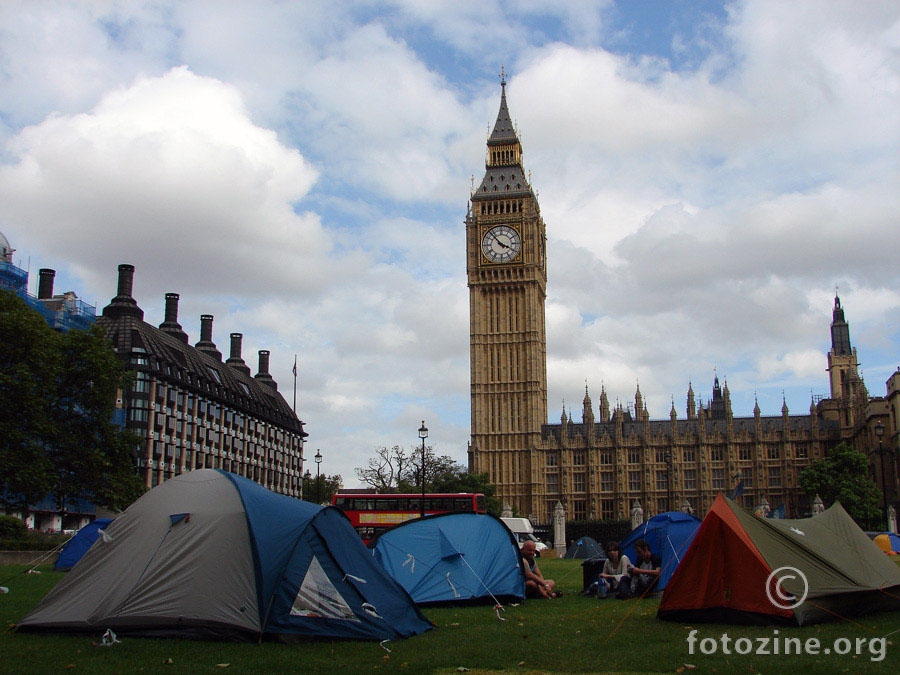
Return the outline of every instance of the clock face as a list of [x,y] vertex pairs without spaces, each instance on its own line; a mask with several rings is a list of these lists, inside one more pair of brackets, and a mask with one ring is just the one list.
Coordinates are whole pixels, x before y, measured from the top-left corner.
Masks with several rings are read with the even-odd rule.
[[503,225],[491,228],[485,235],[482,244],[483,253],[491,262],[502,263],[511,261],[517,257],[521,248],[521,238],[518,232],[511,227]]

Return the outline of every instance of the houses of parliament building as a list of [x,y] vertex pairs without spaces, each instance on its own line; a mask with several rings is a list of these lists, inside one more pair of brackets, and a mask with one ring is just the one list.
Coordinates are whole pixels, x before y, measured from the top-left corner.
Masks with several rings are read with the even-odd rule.
[[751,417],[734,416],[728,386],[716,377],[707,403],[699,402],[690,384],[686,391],[686,408],[680,414],[673,403],[666,419],[651,419],[638,385],[633,407],[611,406],[605,389],[601,389],[596,407],[586,387],[579,421],[563,411],[558,424],[548,424],[545,311],[547,278],[546,229],[537,199],[523,167],[521,145],[507,107],[505,78],[501,78],[500,109],[487,143],[485,177],[472,191],[466,220],[467,278],[470,295],[470,379],[471,411],[470,471],[487,474],[501,502],[538,523],[549,523],[556,504],[561,503],[569,520],[627,519],[636,501],[647,516],[670,510],[691,510],[702,517],[718,494],[742,485],[744,506],[753,507],[764,499],[774,508],[784,504],[787,518],[808,514],[811,500],[799,486],[799,472],[843,440],[868,455],[873,477],[887,504],[897,501],[896,433],[900,425],[900,370],[888,379],[886,397],[870,397],[862,378],[839,296],[834,299],[830,352],[826,355],[831,397],[812,400],[804,414],[791,414],[785,402],[779,416],[762,416],[757,403]]

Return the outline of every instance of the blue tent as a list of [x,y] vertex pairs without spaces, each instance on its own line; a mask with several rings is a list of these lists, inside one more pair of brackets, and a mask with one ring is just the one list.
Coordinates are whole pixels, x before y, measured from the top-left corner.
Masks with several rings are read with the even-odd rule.
[[403,586],[417,604],[454,603],[484,601],[517,601],[525,598],[524,576],[518,545],[513,534],[499,519],[489,514],[447,513],[405,522],[381,534],[374,544],[374,556],[394,579]]
[[628,556],[630,562],[635,563],[636,555],[634,544],[643,538],[649,543],[651,553],[661,556],[661,574],[656,590],[663,590],[689,547],[700,525],[700,520],[693,516],[682,512],[667,512],[655,516],[637,527],[620,543],[622,554]]
[[105,529],[113,520],[108,518],[98,518],[81,528],[62,548],[53,568],[58,571],[68,571],[77,563],[99,537],[101,530]]
[[571,543],[563,557],[569,559],[585,559],[601,557],[605,557],[605,552],[602,546],[590,537],[581,537]]
[[80,562],[17,627],[24,631],[60,632],[64,631],[129,633],[148,636],[256,640],[267,637],[282,639],[313,638],[397,639],[427,631],[432,626],[415,606],[407,593],[376,563],[342,512],[277,494],[245,478],[219,470],[203,468],[171,479],[148,491],[106,528],[104,537],[88,550]]

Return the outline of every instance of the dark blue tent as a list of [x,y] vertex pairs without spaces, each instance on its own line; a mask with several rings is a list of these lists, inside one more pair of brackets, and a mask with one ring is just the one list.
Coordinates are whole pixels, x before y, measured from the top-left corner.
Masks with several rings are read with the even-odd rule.
[[168,480],[144,494],[106,528],[105,535],[18,626],[18,630],[52,632],[72,631],[129,633],[148,636],[256,640],[270,636],[278,639],[309,638],[397,639],[424,632],[432,627],[405,592],[374,559],[342,512],[274,493],[245,478],[215,469],[199,469]]
[[111,523],[113,519],[105,518],[98,518],[81,528],[65,545],[60,552],[54,567],[57,571],[67,571],[74,567],[75,565],[99,537],[101,531]]
[[656,590],[663,590],[689,547],[700,525],[700,520],[693,516],[682,512],[667,512],[655,516],[637,527],[620,543],[622,554],[627,556],[633,564],[636,558],[634,544],[642,538],[648,542],[651,552],[662,557],[660,578]]
[[405,522],[381,534],[374,544],[374,556],[394,579],[403,586],[417,604],[454,603],[484,601],[520,601],[525,597],[524,576],[518,545],[513,534],[498,518],[488,514],[448,513]]
[[584,559],[601,557],[605,557],[605,552],[602,546],[590,537],[581,537],[570,544],[563,557],[569,559]]

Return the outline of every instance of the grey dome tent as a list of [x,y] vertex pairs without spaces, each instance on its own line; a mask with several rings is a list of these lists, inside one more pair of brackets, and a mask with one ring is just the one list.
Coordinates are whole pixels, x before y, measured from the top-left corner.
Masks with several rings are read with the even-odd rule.
[[331,507],[322,507],[271,492],[246,478],[215,469],[202,469],[173,478],[148,491],[107,527],[105,536],[89,549],[76,567],[17,625],[21,632],[113,632],[162,637],[257,640],[264,637],[313,638],[397,639],[425,632],[432,626],[415,606],[407,593],[376,563],[342,512]]

